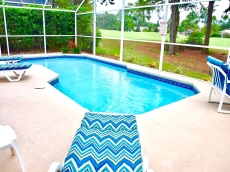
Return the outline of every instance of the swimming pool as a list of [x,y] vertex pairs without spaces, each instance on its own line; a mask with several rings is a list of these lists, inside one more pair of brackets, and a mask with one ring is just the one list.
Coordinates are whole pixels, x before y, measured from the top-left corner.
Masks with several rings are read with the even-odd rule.
[[82,106],[92,111],[117,113],[134,114],[141,114],[157,108],[188,97],[197,93],[195,89],[186,85],[185,88],[160,81],[158,80],[152,79],[150,75],[142,76],[137,71],[127,70],[126,65],[113,65],[83,57],[79,58],[70,58],[66,57],[64,58],[56,58],[28,60],[34,64],[41,64],[59,74],[59,82],[56,82],[53,86],[69,97]]

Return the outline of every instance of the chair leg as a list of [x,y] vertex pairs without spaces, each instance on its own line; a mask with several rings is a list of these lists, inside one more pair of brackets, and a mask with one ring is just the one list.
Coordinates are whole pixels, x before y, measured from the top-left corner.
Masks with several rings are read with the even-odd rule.
[[21,74],[17,75],[19,77],[16,79],[9,78],[11,77],[5,72],[5,75],[7,79],[11,82],[16,82],[20,81],[21,78],[24,73],[22,72]]
[[14,155],[15,155],[15,152],[13,147],[10,147],[11,154]]
[[213,87],[211,87],[209,95],[208,102],[211,102],[211,97],[213,89]]
[[20,151],[18,142],[15,138],[12,142],[13,147],[16,153],[21,167],[22,171],[22,172],[26,172],[23,159],[22,156],[21,151]]
[[220,104],[219,102],[218,110],[216,111],[221,112],[222,107],[224,99],[224,97],[225,96],[221,95]]
[[[13,71],[16,76],[22,75],[20,74],[19,74],[15,71]],[[23,71],[22,76],[24,76],[26,72],[27,71]]]

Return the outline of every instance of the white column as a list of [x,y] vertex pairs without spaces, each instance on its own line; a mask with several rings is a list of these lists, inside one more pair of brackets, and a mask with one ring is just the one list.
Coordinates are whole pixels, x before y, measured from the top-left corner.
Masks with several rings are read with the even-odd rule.
[[4,6],[5,0],[2,1],[3,5],[3,11],[4,23],[5,31],[6,39],[7,49],[8,57],[10,55],[9,46],[8,34],[7,27],[6,19],[5,8],[5,4]]
[[125,5],[125,0],[121,1],[123,2],[122,5],[122,11],[121,15],[122,13],[121,26],[121,33],[120,48],[120,61],[123,61],[123,57],[124,43],[124,30],[125,16],[125,9],[124,11]]
[[77,46],[77,13],[78,11],[85,1],[86,0],[82,0],[81,4],[79,5],[75,12],[75,43]]
[[44,9],[48,0],[46,0],[44,5],[43,8],[42,12],[43,18],[43,27],[44,41],[44,49],[45,55],[47,53],[46,46],[46,35],[45,22],[45,10]]
[[74,15],[75,13],[75,43],[77,46],[77,11],[75,11]]
[[94,0],[94,14],[93,25],[94,29],[93,38],[93,55],[96,55],[96,0]]
[[[162,70],[163,63],[164,51],[165,37],[167,36],[162,36],[161,47],[160,57],[159,70]],[[167,22],[168,8],[168,0],[165,0],[164,13],[164,21]]]

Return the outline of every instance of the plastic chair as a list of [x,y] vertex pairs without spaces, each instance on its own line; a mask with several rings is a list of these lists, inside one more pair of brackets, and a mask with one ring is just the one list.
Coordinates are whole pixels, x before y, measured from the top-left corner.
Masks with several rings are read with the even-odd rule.
[[[230,104],[229,102],[224,102],[224,98],[227,97],[229,100],[230,98],[230,71],[228,65],[222,61],[221,61],[210,56],[208,56],[207,59],[208,62],[206,63],[209,65],[213,72],[212,76],[212,80],[210,92],[208,99],[208,102],[213,103],[219,103],[219,105],[217,111],[217,112],[226,113],[230,113],[230,111],[224,110],[222,109],[222,105],[225,104]],[[218,91],[220,94],[220,101],[212,100],[211,97],[214,90]]]
[[26,171],[25,168],[21,153],[15,132],[13,130],[10,126],[4,126],[0,125],[0,150],[4,150],[5,149],[10,148],[12,155],[15,155],[16,152],[22,171],[24,172]]

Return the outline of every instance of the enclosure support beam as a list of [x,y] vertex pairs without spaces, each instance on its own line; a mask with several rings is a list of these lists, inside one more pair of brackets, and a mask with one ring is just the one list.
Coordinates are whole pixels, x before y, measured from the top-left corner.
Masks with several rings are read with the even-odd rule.
[[75,41],[75,45],[77,45],[77,12],[75,11],[74,15],[75,13],[75,39],[74,37]]
[[42,12],[43,18],[43,27],[44,41],[44,50],[45,54],[47,54],[46,45],[46,32],[45,25],[46,27],[45,22],[45,9],[44,9],[46,4],[48,0],[46,0],[44,5],[43,8]]
[[93,23],[94,27],[92,28],[94,28],[93,37],[93,55],[96,55],[96,0],[94,0],[94,16]]
[[228,51],[227,64],[229,64],[230,62],[230,48]]
[[5,0],[2,1],[3,5],[3,11],[4,23],[5,31],[6,39],[7,49],[8,57],[10,55],[9,46],[8,34],[7,29],[6,16],[5,11],[5,7],[4,3],[5,5]]
[[124,11],[125,7],[125,1],[123,0],[122,3],[122,12],[121,27],[121,34],[120,49],[120,61],[123,61],[123,57],[124,43],[124,29],[125,15],[125,9]]
[[75,11],[75,43],[77,46],[77,36],[78,32],[77,31],[77,13],[78,11],[85,1],[86,0],[83,0],[76,10]]
[[[162,36],[161,47],[160,57],[159,66],[159,70],[161,71],[162,70],[163,62],[164,53],[165,39],[166,36]],[[164,12],[164,22],[167,22],[168,10],[168,0],[165,1]]]

